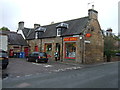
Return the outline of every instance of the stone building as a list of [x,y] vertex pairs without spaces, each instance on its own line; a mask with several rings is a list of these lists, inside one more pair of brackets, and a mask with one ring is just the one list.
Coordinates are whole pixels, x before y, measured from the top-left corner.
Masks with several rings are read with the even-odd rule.
[[[8,31],[2,31],[2,34],[6,34],[8,38],[9,39],[5,40],[7,44],[7,46],[5,45],[7,48],[7,50],[6,50],[9,54],[10,57],[14,57],[14,54],[17,54],[21,52],[25,52],[25,55],[28,55],[28,51],[26,51],[26,48],[28,48],[28,45],[26,41],[22,36],[23,35],[16,33],[18,32]],[[3,42],[5,41],[1,41]],[[4,44],[5,43],[3,43],[3,44]],[[19,56],[18,55],[18,57],[19,57]]]
[[62,61],[82,63],[92,63],[101,62],[103,61],[103,57],[104,41],[102,32],[98,19],[98,13],[97,11],[93,9],[89,9],[88,11],[88,15],[89,16],[76,19],[55,23],[49,25],[41,26],[38,24],[34,24],[34,28],[25,28],[24,26],[24,22],[19,22],[19,31],[22,30],[23,34],[29,45],[30,52],[37,51],[43,51],[47,53],[49,58],[51,58],[51,60],[54,60],[54,53],[56,50],[59,54],[59,58],[58,59]]

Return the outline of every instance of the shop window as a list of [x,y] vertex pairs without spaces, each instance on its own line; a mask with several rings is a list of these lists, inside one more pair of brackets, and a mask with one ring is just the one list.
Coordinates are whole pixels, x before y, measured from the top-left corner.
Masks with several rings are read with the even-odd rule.
[[50,42],[49,44],[45,44],[45,51],[48,55],[50,58],[52,55],[52,44]]
[[76,55],[76,43],[65,43],[65,58],[75,59]]

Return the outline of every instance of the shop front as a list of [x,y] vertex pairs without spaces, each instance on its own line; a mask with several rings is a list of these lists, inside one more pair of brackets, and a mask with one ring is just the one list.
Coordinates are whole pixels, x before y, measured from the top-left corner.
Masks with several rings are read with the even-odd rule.
[[77,43],[76,43],[78,39],[78,37],[66,37],[68,38],[64,38],[64,60],[71,60],[75,61],[76,59],[76,55],[77,57],[76,53],[77,55],[76,50],[77,52],[76,48],[77,44],[76,46]]

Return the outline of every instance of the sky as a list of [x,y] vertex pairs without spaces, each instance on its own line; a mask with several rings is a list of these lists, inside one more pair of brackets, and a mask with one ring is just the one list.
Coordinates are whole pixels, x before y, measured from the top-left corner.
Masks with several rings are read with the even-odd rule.
[[[90,9],[94,3],[94,9],[98,11],[98,18],[101,28],[101,29],[106,30],[109,28],[111,28],[113,29],[113,33],[117,34],[118,32],[118,1],[120,1],[120,0],[0,0],[0,20],[1,20],[0,24],[0,28],[4,26],[4,27],[8,27],[11,31],[16,31],[18,28],[18,22],[23,21],[25,22],[25,27],[32,28],[34,27],[34,24],[40,24],[41,26],[45,25],[49,25],[52,22],[56,23],[59,22],[75,19],[83,17],[88,16],[88,9]],[[88,3],[92,3],[90,4],[88,6]]]

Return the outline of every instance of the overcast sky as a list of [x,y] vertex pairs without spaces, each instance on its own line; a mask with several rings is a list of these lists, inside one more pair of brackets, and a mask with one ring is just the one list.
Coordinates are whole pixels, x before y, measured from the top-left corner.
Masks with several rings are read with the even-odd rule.
[[[69,20],[79,18],[86,16],[88,16],[88,9],[91,8],[91,5],[94,4],[94,9],[98,11],[98,19],[100,23],[102,29],[106,30],[108,28],[112,28],[114,33],[118,33],[118,1],[120,1],[120,0],[0,0],[0,20],[2,20],[2,22],[0,22],[0,28],[4,26],[9,28],[12,31],[16,31],[18,27],[18,22],[20,21],[24,21],[25,23],[25,27],[33,28],[35,23],[38,24],[43,25],[47,25],[54,21],[55,23]],[[90,3],[92,4],[89,5],[87,4]],[[90,2],[95,2],[93,3]]]

